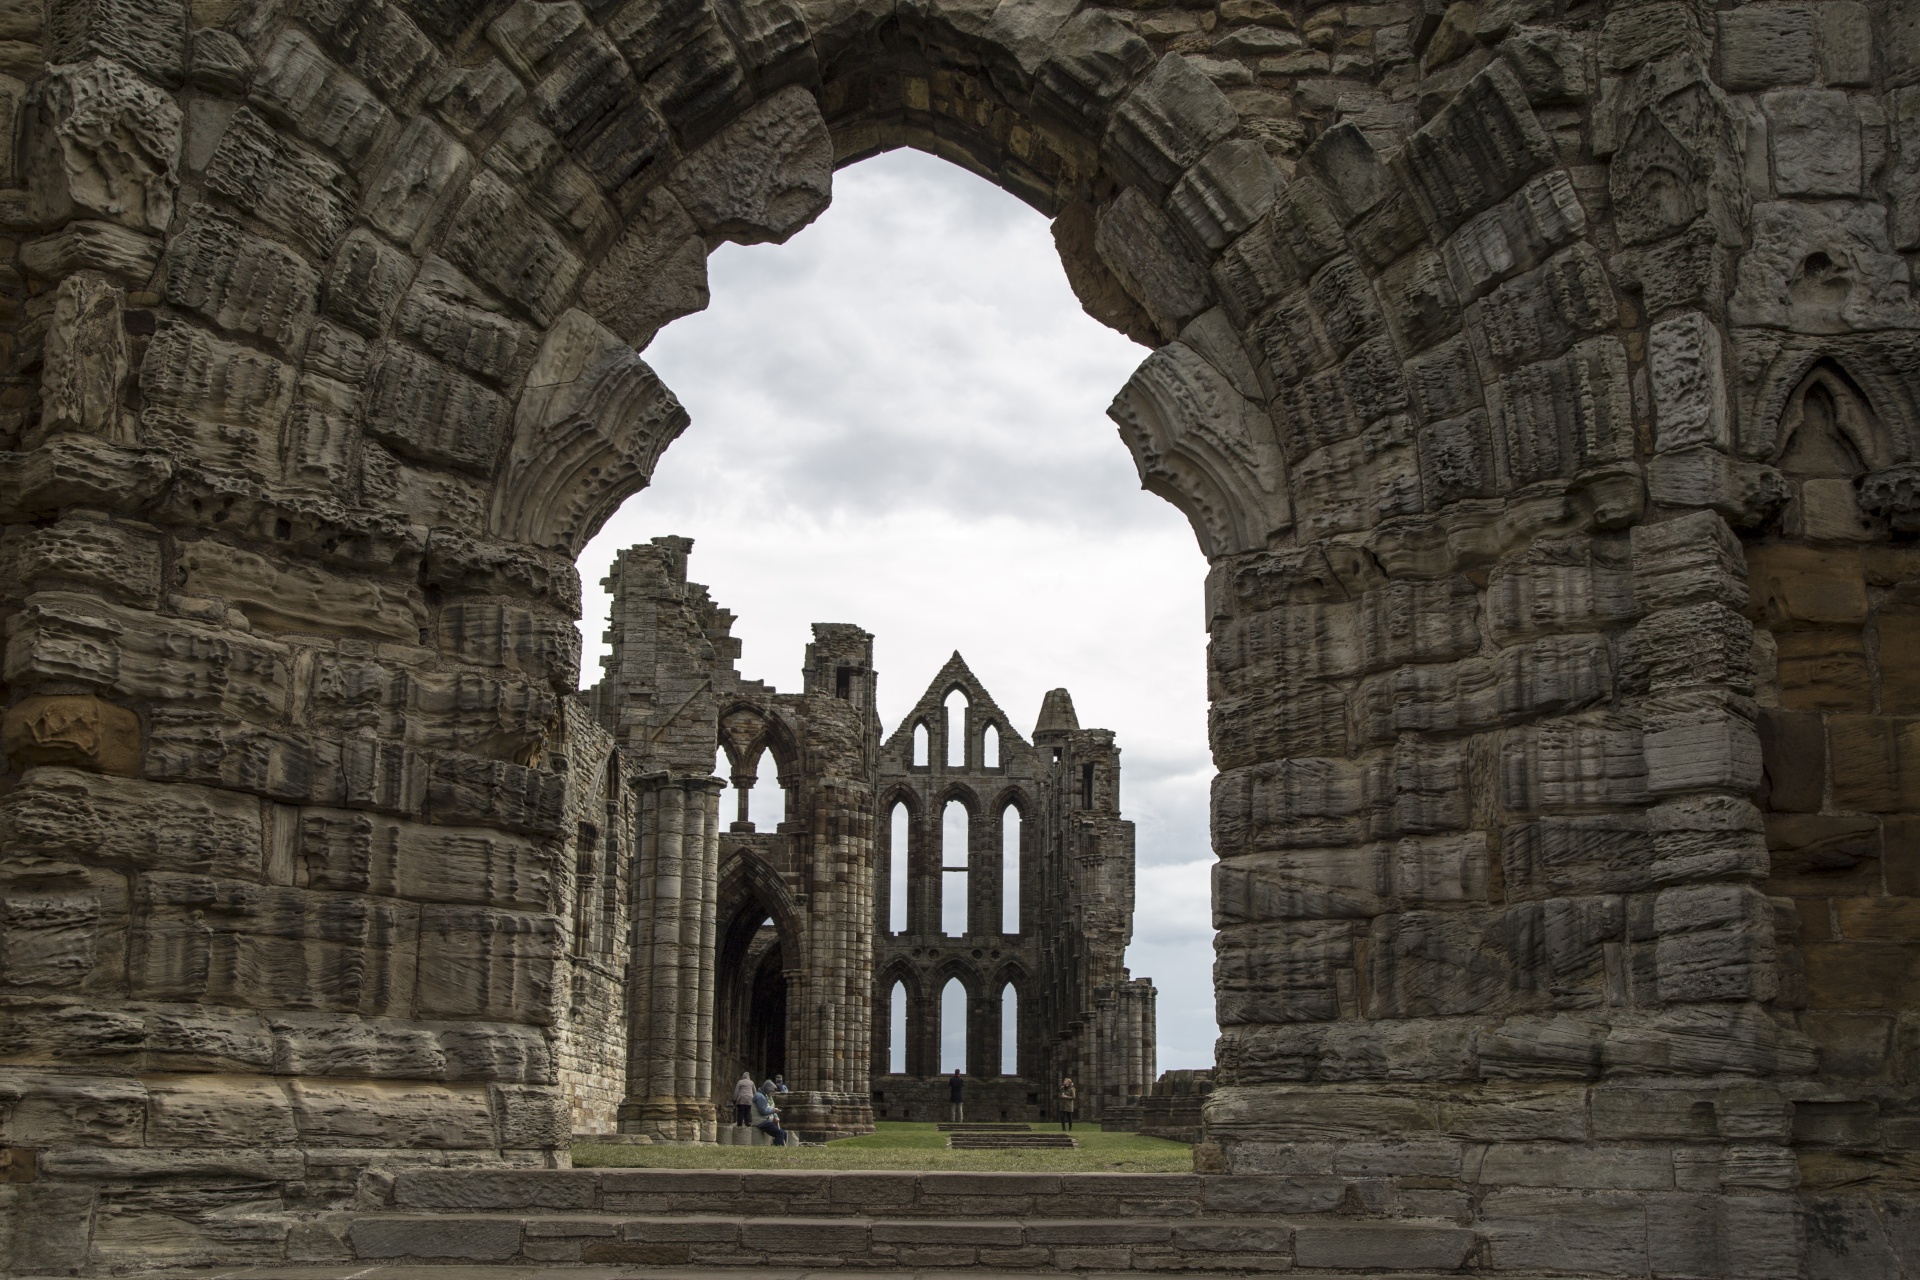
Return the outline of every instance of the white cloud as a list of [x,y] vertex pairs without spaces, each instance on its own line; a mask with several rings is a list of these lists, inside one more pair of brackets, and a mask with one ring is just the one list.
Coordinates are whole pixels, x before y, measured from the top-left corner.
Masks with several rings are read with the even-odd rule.
[[[957,648],[1025,734],[1048,687],[1069,686],[1083,725],[1115,729],[1124,755],[1123,810],[1136,822],[1144,904],[1149,874],[1189,870],[1208,858],[1202,557],[1182,516],[1144,491],[1104,409],[1147,352],[1084,315],[1068,288],[1044,219],[1020,202],[963,171],[916,152],[895,152],[837,174],[834,207],[785,246],[725,246],[710,259],[712,307],[668,327],[644,355],[689,408],[694,424],[665,454],[651,488],[629,501],[585,551],[587,678],[596,679],[607,603],[597,587],[616,549],[669,532],[695,538],[689,573],[738,616],[742,673],[793,689],[812,621],[854,622],[875,633],[881,715],[889,730]],[[1162,1067],[1211,1062],[1211,938],[1203,907],[1170,933],[1159,902],[1138,914],[1130,964],[1160,987]]]

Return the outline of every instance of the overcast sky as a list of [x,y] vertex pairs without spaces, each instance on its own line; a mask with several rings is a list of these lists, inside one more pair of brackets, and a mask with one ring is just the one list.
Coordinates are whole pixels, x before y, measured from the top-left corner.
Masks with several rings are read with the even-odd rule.
[[597,679],[608,603],[598,587],[616,550],[668,532],[695,538],[689,573],[738,616],[742,674],[794,691],[813,621],[853,622],[874,633],[883,730],[889,734],[956,648],[1026,737],[1047,688],[1068,686],[1083,726],[1114,729],[1123,754],[1122,812],[1137,824],[1138,904],[1129,967],[1159,987],[1159,1069],[1210,1066],[1213,1054],[1204,661],[1203,558],[1182,515],[1144,491],[1105,408],[1148,351],[1084,315],[1069,289],[1043,216],[981,179],[924,154],[900,150],[837,173],[832,207],[785,246],[724,246],[710,258],[712,306],[667,328],[643,354],[688,408],[694,425],[666,452],[650,488],[629,501],[580,557],[586,594],[586,679]]

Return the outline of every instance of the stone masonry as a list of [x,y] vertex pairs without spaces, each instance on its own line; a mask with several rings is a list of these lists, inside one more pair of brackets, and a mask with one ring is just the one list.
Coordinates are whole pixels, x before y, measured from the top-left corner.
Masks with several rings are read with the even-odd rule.
[[[834,167],[901,145],[949,157],[1041,210],[1087,311],[1153,349],[1111,409],[1146,486],[1188,514],[1207,559],[1219,1043],[1200,1169],[1467,1236],[1450,1264],[1517,1274],[1876,1277],[1919,1271],[1920,705],[1914,691],[1920,432],[1920,9],[1909,0],[1224,0],[1100,7],[1063,0],[49,0],[0,7],[0,546],[5,695],[0,724],[0,1240],[15,1271],[345,1255],[317,1214],[375,1193],[403,1165],[562,1164],[583,1065],[555,1051],[572,999],[608,962],[576,914],[578,880],[629,858],[661,870],[614,924],[660,955],[718,928],[718,786],[660,704],[619,709],[659,728],[662,765],[624,795],[594,793],[595,754],[565,731],[578,665],[575,554],[688,422],[638,353],[665,323],[702,307],[715,244],[784,240],[826,206]],[[635,1001],[619,1122],[699,1137],[719,995],[695,965]],[[833,1019],[866,1017],[860,932],[813,939],[832,990],[806,993],[822,1033],[796,1048],[826,1095],[854,1098],[867,1057],[829,1061]],[[823,893],[856,896],[872,798],[839,776],[809,811]],[[632,804],[637,847],[612,849],[595,814]],[[854,637],[822,636],[823,671]]]
[[[968,1069],[976,1114],[1013,1108],[1021,1118],[1042,1112],[1030,1101],[1066,1071],[1082,1077],[1089,1108],[1145,1093],[1153,1073],[1152,983],[1130,980],[1122,963],[1132,919],[1133,827],[1117,817],[1118,755],[1108,731],[1079,731],[1064,689],[1049,695],[1034,748],[1022,740],[956,654],[890,740],[880,743],[871,635],[848,624],[815,624],[798,694],[739,677],[732,615],[686,577],[691,540],[667,537],[620,552],[605,583],[613,597],[606,677],[583,696],[600,724],[580,726],[569,769],[613,770],[636,798],[629,827],[613,836],[577,836],[576,921],[610,900],[631,901],[638,929],[623,971],[576,969],[573,1005],[556,1038],[561,1061],[596,1061],[616,1077],[625,1065],[624,1101],[612,1114],[591,1104],[607,1086],[588,1072],[564,1082],[573,1115],[592,1118],[581,1131],[711,1140],[737,1076],[783,1073],[794,1091],[781,1103],[786,1125],[813,1139],[869,1132],[878,1109],[898,1119],[906,1098],[920,1099],[920,1118],[947,1112],[938,1056],[938,985],[953,976],[968,990]],[[1036,828],[1023,839],[1020,927],[1002,929],[998,821],[1008,805],[1032,815]],[[908,927],[895,933],[887,916],[892,856],[884,813],[900,803],[912,810]],[[887,1076],[888,998],[895,981],[911,984],[906,1073]],[[968,927],[950,937],[940,927],[942,864],[969,868]],[[1022,1070],[1002,1076],[1000,997],[1010,985],[1022,1003]],[[757,780],[783,789],[786,814],[773,830],[756,830],[745,801]],[[935,798],[971,806],[968,848],[942,851]],[[606,884],[593,874],[593,846],[638,851]],[[734,782],[740,807],[722,828],[716,768]],[[940,705],[953,689],[970,696],[965,723],[946,725]],[[947,767],[948,734],[967,737],[967,764]],[[981,744],[990,727],[1001,745],[996,763],[985,762]],[[692,796],[663,824],[661,796]],[[669,1015],[664,992],[682,993]]]

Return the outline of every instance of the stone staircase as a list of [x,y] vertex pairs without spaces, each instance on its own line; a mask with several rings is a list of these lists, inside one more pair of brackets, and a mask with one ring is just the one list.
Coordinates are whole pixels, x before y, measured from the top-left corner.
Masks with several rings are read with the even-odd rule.
[[607,1170],[529,1172],[426,1170],[398,1173],[381,1208],[339,1216],[324,1225],[355,1263],[376,1266],[594,1263],[741,1268],[990,1269],[1005,1272],[1379,1270],[1446,1272],[1467,1266],[1482,1245],[1474,1232],[1449,1220],[1355,1219],[1286,1191],[1291,1179],[1249,1176],[912,1172]]
[[948,1135],[948,1148],[955,1150],[1002,1150],[1075,1149],[1078,1145],[1076,1139],[1064,1132],[1026,1132],[956,1131]]
[[1024,1122],[941,1122],[936,1125],[938,1132],[1031,1132],[1031,1125]]

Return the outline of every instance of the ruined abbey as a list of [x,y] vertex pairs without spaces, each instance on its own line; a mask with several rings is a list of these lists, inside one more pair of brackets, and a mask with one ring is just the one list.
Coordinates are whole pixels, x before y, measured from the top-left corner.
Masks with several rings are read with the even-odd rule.
[[[945,1118],[940,994],[954,980],[967,994],[962,1061],[976,1118],[1039,1119],[1061,1075],[1075,1076],[1088,1119],[1147,1092],[1154,1070],[1154,988],[1123,968],[1133,909],[1133,826],[1118,817],[1119,754],[1108,731],[1080,729],[1065,689],[1050,693],[1029,745],[956,654],[889,740],[881,741],[871,635],[849,624],[815,624],[797,694],[739,677],[732,616],[687,576],[690,540],[664,537],[620,553],[606,584],[614,597],[605,678],[568,709],[562,754],[571,829],[563,834],[561,897],[572,902],[562,964],[555,969],[554,1056],[574,1135],[628,1133],[666,1140],[713,1141],[735,1079],[783,1074],[794,1092],[781,1101],[786,1125],[811,1139],[871,1132],[875,1118]],[[747,796],[769,767],[785,796],[784,820],[762,832],[748,816]],[[1004,1071],[1003,1000],[1017,1005],[1015,1071]],[[896,989],[908,1005],[897,1073],[889,1036]],[[965,812],[957,849],[942,840],[948,805]],[[723,781],[735,784],[736,812],[720,812]]]
[[[0,1246],[12,1271],[44,1275],[182,1262],[585,1261],[1271,1270],[1873,1280],[1920,1273],[1920,497],[1920,7],[1911,0],[578,0],[49,0],[0,7],[0,616]],[[1109,964],[1118,899],[1077,919],[1083,953],[992,940],[992,871],[969,869],[965,943],[937,939],[932,805],[971,796],[970,852],[1002,820],[965,716],[965,766],[918,774],[870,735],[857,634],[823,630],[797,695],[719,693],[634,617],[591,716],[578,709],[578,552],[689,422],[641,354],[660,328],[706,303],[706,255],[721,242],[782,242],[828,205],[833,169],[901,145],[932,151],[1006,188],[1045,215],[1085,309],[1149,350],[1110,410],[1145,485],[1187,514],[1206,558],[1219,1045],[1193,1173],[1151,1184],[1023,1174],[968,1184],[908,1173],[845,1196],[756,1190],[756,1204],[818,1221],[768,1230],[739,1215],[740,1184],[565,1168],[574,1120],[699,1136],[715,1074],[756,1055],[754,1002],[784,998],[783,1060],[828,1132],[875,1107],[873,958],[922,1010],[911,1069],[925,1069],[930,984],[964,974],[970,1021],[990,1028],[997,980],[1025,971],[1035,1071],[1133,1033],[1149,998]],[[1103,783],[1111,747],[1060,712],[999,750],[1036,840],[1076,839],[1072,874],[1098,880],[1126,841]],[[778,832],[718,830],[713,726],[675,708],[705,698],[732,770],[782,769],[809,793]],[[630,950],[654,966],[627,1009],[624,1095],[568,1045],[583,1021],[600,1034]],[[908,938],[882,942],[878,801],[908,806]],[[657,870],[620,899],[618,858]],[[1145,1079],[1122,1054],[1104,1088]]]

